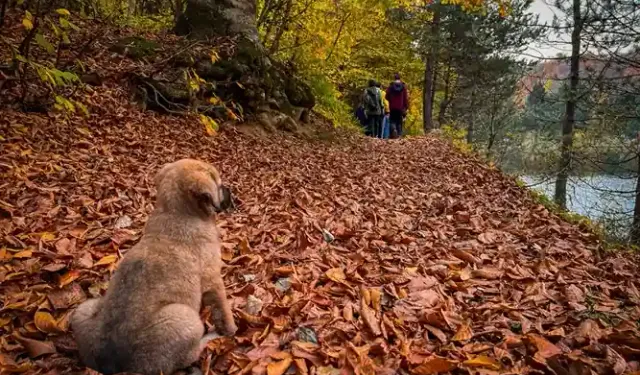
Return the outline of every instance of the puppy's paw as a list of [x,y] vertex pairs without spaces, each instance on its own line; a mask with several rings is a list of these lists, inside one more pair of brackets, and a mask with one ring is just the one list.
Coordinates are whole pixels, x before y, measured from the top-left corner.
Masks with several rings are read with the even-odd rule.
[[237,331],[238,328],[233,320],[231,320],[231,321],[223,323],[219,329],[220,333],[225,336],[230,336],[234,335]]

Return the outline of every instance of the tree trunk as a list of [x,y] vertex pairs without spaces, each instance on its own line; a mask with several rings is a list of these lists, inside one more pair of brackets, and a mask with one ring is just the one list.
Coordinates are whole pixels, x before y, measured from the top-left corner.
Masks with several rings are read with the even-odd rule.
[[10,0],[2,0],[2,5],[0,5],[0,29],[4,24],[4,20],[6,11],[9,1]]
[[441,127],[445,120],[446,111],[450,101],[450,96],[451,74],[451,62],[452,58],[450,56],[447,66],[447,70],[445,74],[445,84],[443,100],[441,101],[439,110],[438,119],[438,126]]
[[431,30],[432,37],[434,38],[430,51],[426,59],[425,74],[423,93],[423,126],[425,133],[434,129],[432,114],[433,116],[433,103],[434,73],[437,60],[437,50],[438,52],[437,42],[439,29],[440,13],[438,8],[436,7],[434,12]]
[[284,15],[282,17],[274,39],[270,48],[269,49],[269,55],[272,55],[278,52],[281,38],[285,31],[288,27],[288,23],[290,22],[290,15],[293,2],[292,0],[287,0],[285,11]]
[[470,108],[469,112],[470,116],[467,126],[467,135],[466,140],[469,145],[473,145],[474,133],[474,115],[476,95],[476,88],[475,83],[474,81],[473,91],[472,89],[471,97]]
[[581,0],[573,0],[573,28],[571,37],[572,51],[570,62],[570,84],[563,123],[562,130],[562,135],[561,154],[555,189],[555,201],[561,208],[566,209],[566,196],[567,182],[571,167],[572,161],[572,154],[573,132],[575,121],[575,115],[578,97],[577,92],[579,81],[579,69],[582,27],[581,10]]
[[232,98],[250,112],[257,113],[279,111],[291,116],[299,116],[304,110],[313,108],[315,100],[310,87],[285,68],[282,64],[269,58],[266,50],[260,40],[256,22],[256,0],[186,0],[186,8],[175,27],[175,32],[180,35],[186,35],[195,39],[206,39],[214,37],[233,37],[236,44],[234,54],[225,61],[212,62],[207,60],[198,62],[199,75],[206,80],[210,78],[216,81],[225,81],[232,80],[240,83],[231,93]]
[[[638,174],[635,191],[635,199],[634,208],[633,221],[630,233],[630,242],[636,245],[640,245],[640,159],[637,158],[636,160],[638,164]],[[640,156],[640,153],[637,154]],[[640,144],[638,147],[640,148]]]
[[181,35],[189,35],[194,38],[204,39],[205,38],[219,36],[242,36],[263,50],[258,37],[258,32],[256,24],[256,0],[187,0],[187,6],[182,18],[178,22],[176,26],[176,32]]

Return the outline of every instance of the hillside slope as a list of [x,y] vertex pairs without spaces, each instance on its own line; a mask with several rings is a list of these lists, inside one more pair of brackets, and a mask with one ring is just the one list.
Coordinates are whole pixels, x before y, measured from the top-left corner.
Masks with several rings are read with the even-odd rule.
[[636,322],[640,317],[637,269],[631,260],[621,257],[595,258],[599,244],[594,236],[562,221],[536,203],[510,179],[430,136],[389,142],[349,136],[336,142],[303,140],[282,134],[260,135],[231,128],[211,138],[194,119],[162,116],[128,107],[106,94],[96,95],[90,119],[36,116],[6,111],[0,117],[0,296],[1,369],[6,372],[62,374],[80,372],[68,330],[68,315],[79,302],[104,290],[118,259],[138,240],[153,203],[152,177],[162,164],[188,156],[216,164],[237,197],[238,210],[218,218],[224,244],[225,280],[240,330],[235,338],[213,341],[201,364],[216,373],[266,374],[280,374],[287,370],[301,374],[385,374],[402,373],[429,374],[451,370],[463,373],[554,373],[558,374],[619,373],[638,370],[639,337]]

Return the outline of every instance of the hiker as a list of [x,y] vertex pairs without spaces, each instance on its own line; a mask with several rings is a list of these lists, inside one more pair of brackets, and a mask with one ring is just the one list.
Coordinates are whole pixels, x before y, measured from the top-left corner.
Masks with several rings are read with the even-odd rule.
[[362,100],[367,120],[367,126],[365,134],[373,137],[377,137],[379,136],[382,123],[382,118],[384,110],[384,104],[382,100],[381,90],[376,85],[376,80],[370,80],[367,89],[365,89]]
[[364,108],[362,104],[360,104],[357,108],[354,114],[355,118],[357,119],[362,128],[366,129],[366,126],[367,122],[365,113]]
[[384,113],[380,133],[380,138],[385,139],[389,139],[389,103],[386,99],[386,88],[377,82],[376,86],[379,88],[382,98],[384,106]]
[[394,81],[390,83],[390,84],[386,91],[386,98],[389,102],[390,114],[390,126],[391,138],[399,138],[402,136],[403,122],[408,110],[409,103],[408,92],[406,85],[401,79],[399,73],[394,74]]

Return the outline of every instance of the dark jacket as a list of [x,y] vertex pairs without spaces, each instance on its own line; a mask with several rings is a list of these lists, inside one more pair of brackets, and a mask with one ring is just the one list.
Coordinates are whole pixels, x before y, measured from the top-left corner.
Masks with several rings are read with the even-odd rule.
[[409,104],[408,91],[405,83],[399,80],[390,83],[390,84],[386,91],[386,99],[389,103],[390,110],[400,110],[406,112],[408,109]]

